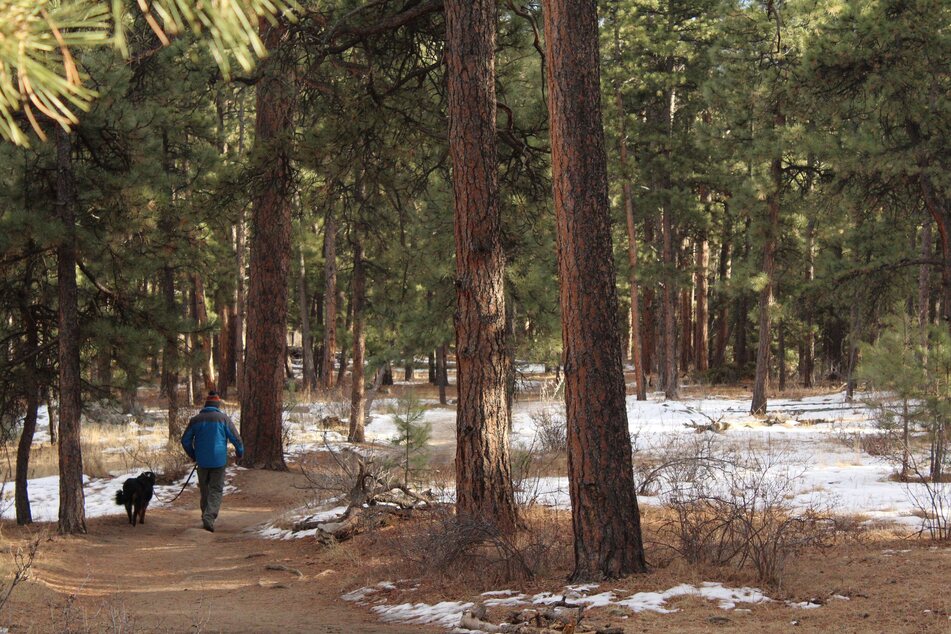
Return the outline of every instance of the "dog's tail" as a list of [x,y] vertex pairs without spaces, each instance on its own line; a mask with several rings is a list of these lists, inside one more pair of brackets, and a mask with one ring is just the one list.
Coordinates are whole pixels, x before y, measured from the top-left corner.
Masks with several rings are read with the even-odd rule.
[[118,505],[122,505],[126,504],[126,500],[124,494],[122,490],[118,490],[116,494],[116,504]]

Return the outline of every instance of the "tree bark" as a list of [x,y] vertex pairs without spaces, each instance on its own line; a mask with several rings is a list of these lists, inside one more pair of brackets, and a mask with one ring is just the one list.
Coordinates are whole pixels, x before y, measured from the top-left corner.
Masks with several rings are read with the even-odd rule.
[[72,142],[70,134],[57,126],[56,135],[57,172],[56,177],[57,196],[56,200],[57,214],[65,232],[57,249],[59,350],[59,496],[58,529],[61,534],[86,533],[83,484],[83,470],[80,431],[81,404],[80,337],[76,272],[77,258],[75,207],[76,193],[72,161]]
[[33,523],[28,491],[28,473],[32,444],[36,429],[41,394],[37,375],[38,367],[36,356],[39,346],[39,335],[37,322],[28,291],[31,287],[33,275],[33,257],[28,262],[23,286],[20,292],[20,309],[22,321],[26,336],[22,352],[25,362],[25,371],[22,382],[26,411],[17,449],[15,473],[15,508],[17,525],[23,525]]
[[310,393],[316,386],[316,377],[313,352],[309,308],[310,303],[306,280],[306,265],[302,243],[299,247],[298,294],[299,319],[302,336],[302,371],[303,375],[302,380],[304,392]]
[[672,210],[668,200],[662,211],[662,256],[665,268],[664,278],[662,290],[662,303],[663,325],[662,331],[663,385],[666,400],[674,400],[678,398],[678,376],[676,350],[676,328],[675,305],[674,273],[675,263],[673,252],[673,237]]
[[781,393],[785,391],[787,374],[785,356],[786,358],[785,328],[782,320],[777,324],[778,336],[778,356],[779,384],[778,388]]
[[[622,177],[622,195],[627,227],[630,301],[630,322],[631,326],[630,351],[636,382],[636,398],[640,401],[646,400],[646,384],[642,353],[640,318],[637,246],[632,186],[628,174],[630,170],[626,134],[626,119],[620,90],[616,90],[615,97],[619,113],[619,149]],[[615,31],[616,47],[619,34]]]
[[[804,388],[809,388],[813,386],[815,350],[815,335],[813,331],[813,309],[811,301],[804,302],[805,314],[804,325],[806,329],[800,360],[800,379]],[[814,279],[815,271],[815,263],[814,242],[816,222],[814,218],[810,218],[807,223],[806,232],[806,241],[805,245],[807,258],[806,279],[806,284],[810,286]]]
[[572,505],[575,565],[571,578],[575,582],[619,577],[646,569],[634,483],[630,436],[628,431],[620,335],[617,323],[616,279],[612,254],[606,161],[601,114],[597,9],[595,0],[545,0],[546,66],[552,154],[552,174],[556,217],[565,367],[569,486]]
[[324,269],[324,329],[322,367],[320,375],[320,387],[325,390],[329,390],[334,386],[335,378],[334,368],[337,351],[337,274],[336,251],[336,234],[337,230],[332,208],[328,208],[325,219],[324,232],[323,252],[325,260]]
[[[709,265],[709,243],[705,232],[696,244],[695,301],[695,309],[696,313],[694,339],[694,362],[695,368],[698,373],[706,372],[709,368],[709,333],[708,300],[708,286],[707,273]],[[705,192],[705,198],[709,198],[709,193]]]
[[206,298],[203,279],[200,274],[192,274],[192,282],[194,294],[193,316],[199,330],[196,339],[199,348],[201,363],[201,379],[205,392],[215,389],[216,383],[215,369],[212,356],[211,333],[208,327],[208,315],[206,305]]
[[263,64],[257,91],[255,154],[260,163],[260,185],[253,198],[247,335],[248,343],[241,394],[242,408],[241,425],[245,451],[241,464],[246,467],[286,470],[282,446],[283,362],[285,354],[288,305],[288,280],[291,243],[291,196],[293,184],[291,161],[291,140],[296,93],[292,61],[286,51],[280,50],[289,30],[283,20],[273,25],[261,18],[260,23],[261,37],[271,55]]
[[353,315],[353,363],[351,387],[351,403],[348,442],[365,442],[366,393],[365,388],[365,334],[364,330],[365,322],[364,308],[366,289],[362,238],[359,228],[355,227],[353,231],[353,267],[351,304]]
[[450,151],[452,163],[455,222],[457,312],[455,316],[457,369],[456,509],[459,520],[485,522],[504,532],[515,530],[517,519],[509,458],[506,380],[512,360],[508,357],[505,336],[504,255],[502,247],[497,168],[495,72],[496,4],[493,0],[447,0],[445,4],[447,39],[446,47]]
[[437,349],[437,381],[438,385],[439,401],[441,405],[447,404],[447,400],[446,389],[448,385],[447,354],[447,348],[446,344],[442,344]]
[[[927,331],[929,323],[929,307],[931,291],[931,264],[922,264],[919,269],[918,287],[918,311],[917,315],[920,328],[922,332],[922,341],[925,351],[927,348]],[[926,218],[922,226],[920,246],[921,261],[929,261],[932,256],[932,244],[933,240],[932,229],[932,222],[930,218]]]
[[[176,299],[175,278],[175,270],[171,263],[167,261],[161,268],[160,285],[165,311],[163,327],[165,342],[162,355],[162,382],[165,392],[167,408],[167,420],[168,440],[170,444],[178,441],[183,431],[179,423],[178,407],[179,367],[178,333],[179,311]],[[172,207],[174,193],[170,183],[169,188],[169,208],[165,209],[159,222],[161,232],[167,245],[175,245],[174,227],[176,222],[175,211]],[[169,152],[169,142],[167,133],[163,132],[162,138],[163,148],[163,167],[166,177],[170,181],[172,177],[173,167]]]
[[[766,276],[766,284],[760,293],[759,306],[759,338],[756,363],[756,371],[751,404],[751,413],[755,415],[765,415],[767,408],[767,395],[769,375],[771,332],[771,312],[775,282],[775,259],[779,233],[779,219],[783,181],[781,157],[774,157],[770,167],[772,190],[767,198],[767,223],[763,251],[763,271]],[[784,125],[784,117],[780,114],[776,114],[776,129]]]

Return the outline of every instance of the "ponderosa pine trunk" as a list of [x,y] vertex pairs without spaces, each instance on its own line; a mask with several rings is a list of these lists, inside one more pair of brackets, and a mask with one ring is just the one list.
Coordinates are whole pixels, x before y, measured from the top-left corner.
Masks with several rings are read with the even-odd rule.
[[[779,217],[783,182],[782,161],[780,157],[772,159],[770,168],[772,189],[767,198],[767,223],[763,251],[762,271],[766,277],[766,283],[760,293],[759,306],[759,338],[756,362],[756,371],[751,404],[751,413],[755,415],[764,415],[767,410],[767,393],[769,382],[770,348],[771,340],[771,313],[775,283],[775,260],[779,231]],[[782,116],[777,114],[777,127],[783,124]]]
[[[803,302],[805,315],[804,320],[805,333],[802,345],[802,351],[800,355],[800,379],[804,388],[811,388],[813,384],[815,351],[815,335],[813,331],[813,325],[814,319],[812,301]],[[805,280],[807,286],[811,285],[814,279],[815,269],[814,239],[816,222],[814,218],[809,218],[806,229],[805,242],[807,261]]]
[[674,275],[675,261],[673,251],[673,227],[671,206],[669,200],[664,205],[662,212],[662,257],[665,267],[665,271],[662,292],[662,313],[663,317],[662,332],[662,384],[666,399],[674,400],[678,398],[678,376],[676,350],[676,328]]
[[[664,128],[665,141],[661,147],[663,159],[660,163],[659,188],[663,193],[662,228],[662,253],[664,268],[664,277],[662,305],[664,325],[663,330],[664,386],[665,398],[670,400],[679,398],[679,373],[677,353],[676,285],[676,254],[674,250],[675,229],[672,193],[673,185],[670,169],[673,138],[674,117],[676,108],[676,89],[672,87],[666,91],[661,109],[659,122]],[[663,69],[665,73],[673,73],[674,61],[669,57],[664,60]],[[682,345],[690,345],[686,341]]]
[[505,260],[502,245],[497,171],[495,74],[496,4],[493,0],[446,0],[445,5],[447,38],[446,52],[450,150],[454,196],[457,312],[455,316],[457,369],[456,510],[459,520],[486,523],[505,533],[516,529],[517,519],[509,455],[506,380],[512,360],[508,357],[506,342],[504,279]]
[[29,290],[32,282],[34,257],[29,257],[23,284],[20,293],[20,307],[21,317],[26,337],[21,353],[25,361],[25,373],[22,380],[22,387],[26,409],[17,449],[15,472],[15,509],[17,525],[23,525],[33,523],[28,490],[29,465],[33,439],[35,434],[41,395],[37,374],[39,369],[36,356],[39,351],[39,338],[38,325],[34,310],[30,303]]
[[[931,294],[931,263],[926,263],[921,265],[919,269],[917,318],[920,331],[919,337],[923,354],[927,355],[930,298]],[[920,259],[924,262],[928,262],[932,256],[932,245],[933,239],[931,218],[926,218],[922,226],[920,242]]]
[[211,333],[208,327],[208,317],[204,282],[200,274],[192,274],[192,282],[194,294],[193,317],[199,330],[196,339],[201,362],[201,378],[203,387],[206,392],[216,388],[216,374],[212,356]]
[[283,20],[273,25],[263,18],[259,21],[261,37],[271,55],[262,64],[261,77],[257,85],[256,133],[254,154],[259,163],[259,185],[253,196],[251,227],[250,279],[248,297],[247,349],[241,393],[241,432],[246,450],[240,464],[246,467],[280,470],[286,469],[282,444],[282,416],[288,299],[289,260],[291,249],[291,199],[293,184],[291,149],[296,92],[292,60],[282,46],[289,30]]
[[[164,387],[167,407],[167,424],[168,440],[170,444],[179,442],[183,430],[179,422],[178,408],[179,366],[178,331],[179,310],[176,299],[175,278],[175,269],[171,262],[165,262],[160,271],[160,287],[165,311],[163,323],[165,341],[162,356],[162,386]],[[169,207],[163,211],[159,224],[160,231],[167,244],[174,244],[175,238],[173,234],[176,221],[175,211],[172,207],[175,192],[169,190]],[[172,179],[173,165],[169,153],[169,141],[167,132],[162,132],[163,168],[167,178]]]
[[[630,302],[630,354],[636,381],[636,398],[640,401],[646,400],[646,383],[643,363],[640,318],[637,245],[632,186],[629,175],[629,163],[626,133],[626,117],[620,90],[616,90],[615,97],[619,113],[619,151],[622,176],[622,196],[627,226]],[[620,46],[615,32],[616,47]]]
[[[730,303],[727,294],[721,290],[717,295],[718,308],[711,363],[715,367],[720,368],[726,363],[726,350],[729,337],[729,307]],[[720,250],[718,266],[718,278],[721,288],[725,288],[731,272],[730,264],[731,252],[731,223],[728,215],[725,221],[725,228]]]
[[63,228],[63,235],[57,250],[57,260],[59,379],[59,432],[58,436],[59,492],[58,529],[61,534],[86,533],[83,484],[83,471],[80,429],[81,407],[80,334],[78,314],[76,220],[75,216],[76,192],[72,161],[72,141],[69,133],[57,126],[56,135],[57,172],[56,177],[57,196],[56,200],[57,216]]
[[709,243],[705,232],[696,243],[695,302],[694,361],[695,370],[699,373],[705,373],[709,368],[709,347],[708,282],[707,275],[709,264]]
[[326,391],[335,385],[335,376],[334,372],[337,349],[337,273],[336,250],[336,225],[331,207],[326,214],[324,229],[323,254],[325,259],[324,268],[324,329],[322,367],[320,374],[320,387]]
[[302,241],[299,247],[298,290],[298,302],[300,325],[302,337],[302,381],[304,390],[309,394],[316,386],[316,377],[312,344],[313,337],[311,331],[309,307],[310,301],[306,280],[306,265]]
[[437,349],[437,377],[439,400],[441,405],[447,404],[447,398],[446,389],[448,385],[447,352],[447,344],[442,344]]
[[353,230],[353,269],[351,285],[351,305],[353,316],[353,364],[351,386],[351,401],[348,442],[365,442],[366,393],[365,386],[365,320],[364,307],[366,295],[366,284],[362,238],[359,227]]
[[619,577],[646,570],[633,474],[631,444],[628,428],[620,335],[617,325],[618,305],[612,248],[606,160],[601,113],[597,6],[595,0],[545,0],[543,5],[546,40],[546,72],[551,137],[553,190],[556,216],[565,371],[569,485],[572,507],[575,565],[571,578],[577,582]]

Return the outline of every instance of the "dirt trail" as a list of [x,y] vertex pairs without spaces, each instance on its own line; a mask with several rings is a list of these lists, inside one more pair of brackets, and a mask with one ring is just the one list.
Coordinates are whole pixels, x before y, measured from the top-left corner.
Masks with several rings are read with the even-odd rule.
[[[419,626],[389,626],[376,621],[373,613],[338,598],[348,590],[380,579],[363,579],[346,548],[323,549],[310,540],[275,541],[263,539],[250,530],[305,500],[301,475],[238,470],[233,483],[239,491],[226,495],[214,534],[201,529],[194,484],[169,508],[149,510],[146,524],[132,528],[124,514],[89,520],[86,536],[62,537],[54,534],[41,542],[31,581],[16,588],[0,619],[10,632],[323,632],[330,633],[439,631]],[[26,531],[4,524],[5,537],[14,539],[26,535]],[[40,524],[33,527],[33,533],[56,528]]]

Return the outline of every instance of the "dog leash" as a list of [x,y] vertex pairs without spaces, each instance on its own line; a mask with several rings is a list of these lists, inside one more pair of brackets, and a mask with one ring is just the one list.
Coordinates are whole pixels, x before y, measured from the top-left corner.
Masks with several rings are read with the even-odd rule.
[[187,478],[180,491],[170,500],[166,503],[170,504],[177,500],[182,494],[189,483],[197,468],[197,463],[192,469]]

